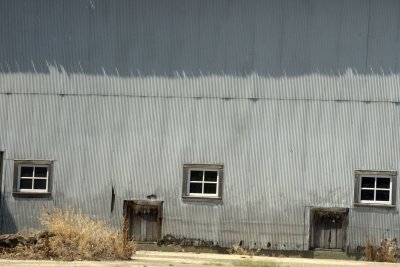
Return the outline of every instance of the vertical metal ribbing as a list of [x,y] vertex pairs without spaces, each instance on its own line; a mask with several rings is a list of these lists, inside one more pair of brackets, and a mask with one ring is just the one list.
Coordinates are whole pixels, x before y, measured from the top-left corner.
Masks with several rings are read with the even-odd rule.
[[[209,240],[228,246],[244,241],[245,245],[263,247],[270,243],[273,249],[304,249],[305,232],[304,210],[311,206],[352,208],[347,243],[353,247],[364,244],[367,236],[399,236],[398,216],[392,211],[353,209],[354,169],[398,170],[400,160],[398,134],[399,125],[400,77],[396,71],[399,27],[396,12],[400,8],[397,1],[330,2],[325,5],[317,1],[194,1],[123,1],[119,6],[103,1],[38,2],[34,4],[18,0],[0,2],[0,89],[0,149],[7,149],[4,169],[5,231],[25,230],[38,225],[36,219],[42,206],[80,209],[96,218],[110,219],[116,228],[120,227],[123,199],[144,199],[152,193],[164,201],[163,233]],[[223,205],[188,204],[181,201],[182,166],[186,163],[212,163],[225,165]],[[54,191],[51,199],[31,199],[26,201],[12,197],[13,159],[51,159],[55,161]],[[112,186],[115,190],[115,214],[109,212]]]

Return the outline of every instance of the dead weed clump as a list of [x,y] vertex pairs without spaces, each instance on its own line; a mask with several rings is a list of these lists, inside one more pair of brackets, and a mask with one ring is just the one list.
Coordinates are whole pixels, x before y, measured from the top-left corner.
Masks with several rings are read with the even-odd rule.
[[81,213],[68,210],[64,212],[60,209],[55,209],[52,213],[45,211],[40,219],[40,223],[44,226],[45,230],[41,232],[21,235],[0,236],[0,247],[1,256],[7,258],[37,259],[74,260],[129,260],[136,250],[137,244],[132,240],[128,240],[127,229],[126,224],[122,233],[111,230],[109,226],[103,221],[96,221]]
[[373,246],[373,242],[369,238],[366,243],[366,246],[364,251],[365,255],[365,260],[367,261],[386,262],[397,262],[397,259],[400,255],[400,250],[397,244],[397,239],[390,240],[384,239],[381,240],[381,245],[379,246]]
[[256,255],[260,250],[258,249],[248,249],[243,247],[239,245],[236,245],[228,249],[228,253],[231,254],[241,255],[244,256],[248,256],[252,257]]
[[50,235],[45,240],[45,252],[51,258],[66,259],[73,260],[77,259],[82,260],[94,260],[129,259],[136,250],[136,243],[131,240],[127,240],[127,235],[112,230],[102,221],[95,221],[79,212],[75,212],[71,210],[64,211],[57,209],[52,213],[45,213],[40,219],[40,221]]

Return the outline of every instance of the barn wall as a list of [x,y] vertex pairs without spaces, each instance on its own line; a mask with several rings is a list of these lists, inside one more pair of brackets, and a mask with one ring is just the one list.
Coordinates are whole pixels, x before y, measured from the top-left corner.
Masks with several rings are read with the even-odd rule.
[[178,73],[194,76],[218,74],[244,75],[254,72],[272,77],[297,76],[313,73],[336,75],[351,69],[360,74],[383,73],[399,73],[400,50],[399,39],[399,19],[400,3],[395,0],[359,0],[353,1],[337,0],[254,0],[250,2],[243,0],[164,0],[121,0],[114,4],[104,0],[83,0],[61,1],[41,0],[33,2],[26,0],[5,0],[0,2],[0,72],[49,72],[48,64],[56,65],[58,69],[71,73],[125,76],[137,75],[154,76],[174,76]]
[[[0,150],[5,151],[2,191],[2,232],[12,232],[38,227],[37,218],[43,207],[78,208],[94,217],[109,220],[115,228],[121,229],[123,200],[145,199],[152,194],[163,201],[163,234],[210,240],[229,247],[243,240],[246,246],[267,247],[268,242],[276,249],[307,250],[311,207],[350,208],[347,244],[352,248],[364,244],[367,237],[396,237],[400,234],[398,208],[354,208],[354,169],[399,170],[400,78],[398,71],[398,20],[396,11],[400,8],[398,1],[254,1],[179,1],[124,1],[119,4],[94,0],[59,2],[1,1],[0,9],[0,30]],[[188,203],[182,201],[182,168],[185,163],[224,164],[223,204]],[[15,159],[54,159],[53,192],[51,198],[17,198],[12,195],[13,163]],[[115,208],[111,213],[111,194],[113,186],[116,194]]]
[[[34,226],[41,207],[79,208],[95,217],[110,219],[117,229],[121,223],[123,200],[145,199],[152,194],[164,202],[163,233],[212,240],[224,245],[231,245],[243,240],[249,245],[265,246],[269,242],[283,248],[308,249],[309,212],[311,207],[350,207],[350,220],[348,239],[350,245],[360,244],[369,235],[379,236],[383,233],[398,236],[397,209],[353,208],[354,184],[354,169],[399,170],[399,142],[397,136],[400,118],[398,101],[343,99],[300,99],[268,97],[242,98],[238,97],[148,96],[109,96],[93,95],[12,93],[1,94],[2,134],[0,147],[5,149],[4,209],[8,208],[9,216],[5,216],[5,230],[24,229]],[[185,203],[181,201],[182,169],[184,163],[208,163],[224,165],[223,205],[212,205]],[[13,159],[54,159],[54,190],[51,199],[22,199],[11,196]],[[153,84],[168,87],[171,82],[190,88],[203,80],[184,78],[176,79],[154,78]],[[101,83],[105,78],[92,77],[89,82],[82,77],[71,77],[85,82],[81,91]],[[352,76],[353,81],[359,79],[370,85],[383,77],[366,77]],[[41,77],[41,84],[51,83],[51,79],[63,80],[55,74]],[[112,186],[116,194],[116,207],[112,214],[110,208]],[[306,84],[319,84],[325,77],[309,77]],[[253,86],[253,79],[242,80],[244,90]],[[136,87],[136,77],[126,81]],[[220,84],[229,86],[229,82],[216,78]],[[18,74],[18,80],[30,79],[25,75]],[[12,75],[2,75],[2,81],[10,79]],[[397,80],[398,76],[389,76],[388,80]],[[337,84],[348,78],[338,77]],[[392,96],[380,95],[385,99]]]

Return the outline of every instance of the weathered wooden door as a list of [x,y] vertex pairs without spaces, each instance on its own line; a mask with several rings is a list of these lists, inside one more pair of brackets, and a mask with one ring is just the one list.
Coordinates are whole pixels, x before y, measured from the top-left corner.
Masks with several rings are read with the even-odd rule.
[[128,229],[128,236],[140,242],[155,242],[159,241],[161,237],[162,215],[162,202],[158,201],[125,201],[125,211]]
[[311,230],[312,230],[311,243],[311,248],[334,249],[343,249],[345,245],[347,225],[347,212],[345,211],[329,210],[319,210],[314,212],[313,214]]
[[316,225],[315,242],[315,248],[335,249],[339,249],[343,248],[342,225],[341,221],[336,218],[332,217],[322,217]]
[[141,214],[135,215],[132,217],[132,221],[130,225],[132,229],[130,230],[136,240],[144,242],[156,242],[158,239],[159,226],[157,220],[157,213],[153,213],[151,214]]

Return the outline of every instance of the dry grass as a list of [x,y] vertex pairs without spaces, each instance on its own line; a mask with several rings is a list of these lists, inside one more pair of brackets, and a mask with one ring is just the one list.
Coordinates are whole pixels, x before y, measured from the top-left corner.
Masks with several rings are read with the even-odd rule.
[[366,243],[365,251],[365,259],[366,261],[387,262],[397,262],[397,258],[399,257],[400,253],[400,251],[397,245],[397,240],[395,239],[392,240],[382,239],[381,244],[380,246],[375,247],[370,239],[368,239]]
[[364,251],[365,257],[365,261],[374,261],[375,256],[374,249],[374,245],[373,247],[372,242],[369,238],[366,243],[365,249]]
[[45,239],[45,251],[50,258],[69,259],[95,260],[106,259],[129,259],[136,250],[136,243],[130,240],[122,233],[113,231],[103,221],[95,221],[79,212],[75,212],[71,209],[64,212],[57,208],[53,213],[46,213],[40,218],[40,222],[51,235]]
[[242,255],[246,256],[250,256],[251,257],[256,255],[260,250],[250,249],[245,248],[241,246],[236,245],[228,249],[228,253],[231,254]]
[[[137,245],[133,240],[128,240],[126,222],[124,225],[124,230],[122,233],[111,230],[109,226],[103,221],[96,221],[81,213],[68,210],[64,212],[60,209],[56,209],[51,213],[45,211],[39,220],[44,227],[46,231],[34,234],[27,234],[23,236],[24,241],[19,243],[15,248],[3,248],[1,252],[2,256],[8,258],[39,259],[74,260],[129,260],[136,251]],[[31,242],[26,242],[25,240],[34,240]]]

